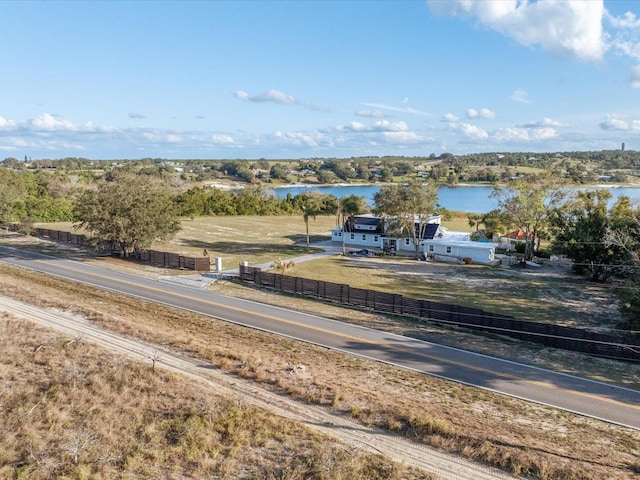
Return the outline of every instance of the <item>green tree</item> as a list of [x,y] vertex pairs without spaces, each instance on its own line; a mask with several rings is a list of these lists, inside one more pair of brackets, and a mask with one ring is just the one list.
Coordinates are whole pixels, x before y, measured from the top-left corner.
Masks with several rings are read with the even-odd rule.
[[395,184],[384,187],[374,195],[375,208],[373,210],[376,214],[387,217],[387,227],[390,233],[398,235],[404,235],[412,239],[415,250],[416,260],[420,255],[420,244],[423,239],[427,224],[434,212],[437,204],[437,185],[431,180],[425,183],[420,180],[413,180],[406,184]]
[[342,228],[342,233],[341,237],[342,241],[342,254],[346,255],[345,240],[345,231],[344,227],[346,223],[356,215],[363,213],[369,210],[369,206],[364,197],[351,194],[351,195],[343,197],[339,200],[337,215],[337,220],[338,226]]
[[386,183],[388,182],[392,182],[393,180],[393,172],[391,168],[389,167],[385,167],[381,170],[380,179],[381,181]]
[[526,261],[532,259],[536,248],[536,242],[543,230],[549,227],[549,215],[552,209],[556,207],[566,194],[562,186],[550,179],[540,179],[536,182],[521,180],[513,182],[504,187],[496,187],[491,195],[498,200],[498,209],[507,225],[523,230],[526,236],[524,257]]
[[174,198],[167,186],[159,181],[140,176],[122,176],[117,181],[101,183],[96,190],[87,190],[80,196],[74,210],[77,225],[89,231],[93,245],[117,244],[122,255],[127,257],[151,246],[154,241],[170,237],[181,228]]
[[24,198],[24,189],[20,181],[20,174],[10,170],[0,169],[0,225],[8,225],[13,222],[19,220],[16,210],[17,204]]
[[357,164],[356,169],[356,177],[365,181],[369,181],[373,179],[373,175],[371,171],[366,163],[361,162]]
[[0,169],[0,226],[20,221],[42,222],[53,221],[66,221],[72,218],[71,208],[73,192],[69,190],[67,195],[57,193],[57,182],[51,182],[56,179],[49,174],[41,172],[34,172],[19,170]]
[[272,179],[276,179],[287,180],[288,178],[288,171],[282,164],[278,163],[271,166],[270,171],[270,176]]
[[185,217],[196,218],[194,217],[205,215],[208,195],[202,187],[194,187],[178,195],[176,199],[179,215]]
[[336,183],[338,180],[338,178],[334,172],[330,170],[320,170],[317,175],[317,179],[319,183],[327,184]]
[[619,308],[624,320],[622,328],[636,332],[640,332],[640,208],[636,207],[633,213],[633,218],[626,229],[620,228],[609,231],[605,240],[606,246],[615,246],[621,248],[623,251],[628,270],[621,286],[616,289],[616,294],[619,300]]
[[471,228],[475,227],[476,229],[476,233],[479,229],[482,222],[483,216],[482,214],[472,213],[468,213],[467,215],[468,223]]
[[625,252],[623,248],[607,240],[610,232],[627,230],[630,226],[633,218],[633,213],[629,199],[621,196],[611,209],[608,208],[608,203],[612,196],[608,190],[595,190],[593,191],[578,191],[573,198],[560,208],[554,209],[551,216],[554,236],[553,246],[554,250],[564,253],[573,260],[575,270],[579,272],[589,271],[592,281],[606,281],[613,273],[621,272],[624,262]]
[[323,212],[323,204],[322,197],[315,192],[310,192],[308,193],[298,195],[299,204],[303,214],[303,218],[306,228],[306,240],[307,250],[310,251],[309,219],[314,219]]

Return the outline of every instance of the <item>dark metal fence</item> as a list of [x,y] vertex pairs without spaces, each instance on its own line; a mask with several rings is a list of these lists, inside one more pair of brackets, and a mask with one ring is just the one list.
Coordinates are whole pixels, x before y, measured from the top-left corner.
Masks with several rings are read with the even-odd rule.
[[[198,271],[210,271],[210,260],[208,256],[198,257],[188,257],[173,253],[151,250],[143,250],[138,257],[133,260],[167,268],[184,269]],[[90,246],[89,239],[85,236],[64,231],[60,231],[42,228],[35,228],[33,234],[34,236],[46,238],[59,242],[82,246]],[[113,245],[109,245],[104,248],[105,252],[111,254],[119,254],[119,250],[117,246]]]
[[491,313],[480,309],[404,297],[403,295],[351,287],[348,285],[290,276],[274,273],[264,272],[259,268],[240,265],[239,274],[241,281],[250,282],[263,287],[272,288],[285,293],[301,295],[350,306],[394,314],[436,321],[440,323],[476,330],[494,333],[555,348],[581,352],[594,356],[636,363],[640,363],[640,339],[622,332],[618,335],[601,333],[546,323],[519,320],[510,316]]

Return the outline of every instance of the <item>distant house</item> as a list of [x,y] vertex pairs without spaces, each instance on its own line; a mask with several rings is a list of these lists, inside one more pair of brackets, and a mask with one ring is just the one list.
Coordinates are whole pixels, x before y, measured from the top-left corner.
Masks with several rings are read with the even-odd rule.
[[521,229],[516,230],[506,234],[498,237],[499,247],[509,252],[514,251],[517,244],[526,242],[527,238],[525,231]]

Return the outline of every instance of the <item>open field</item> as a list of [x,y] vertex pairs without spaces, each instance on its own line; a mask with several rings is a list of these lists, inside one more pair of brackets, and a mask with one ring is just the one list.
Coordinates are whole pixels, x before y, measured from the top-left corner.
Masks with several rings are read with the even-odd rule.
[[0,362],[2,425],[0,432],[0,479],[101,478],[163,479],[206,478],[235,479],[241,478],[264,479],[342,478],[427,479],[426,475],[398,465],[377,455],[372,455],[339,443],[336,439],[314,432],[301,424],[273,414],[233,396],[161,369],[153,368],[150,362],[134,361],[107,351],[77,338],[66,337],[4,314],[0,318],[2,336]]
[[[191,220],[187,219],[182,221],[182,230],[171,240],[157,242],[151,247],[156,250],[169,251],[189,256],[201,256],[205,248],[211,258],[222,257],[224,268],[232,268],[238,265],[241,261],[246,260],[253,264],[264,263],[306,254],[306,227],[302,215],[296,216],[236,216],[202,217]],[[310,243],[331,239],[330,229],[336,226],[336,217],[319,216],[309,221]],[[37,224],[37,226],[65,231],[83,232],[74,229],[72,224],[68,222]],[[311,248],[311,252],[320,250]]]

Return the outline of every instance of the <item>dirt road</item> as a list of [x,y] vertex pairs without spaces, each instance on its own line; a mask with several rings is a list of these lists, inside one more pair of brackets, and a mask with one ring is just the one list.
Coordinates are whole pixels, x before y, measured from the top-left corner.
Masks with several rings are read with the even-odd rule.
[[331,414],[321,407],[304,405],[288,398],[265,390],[254,383],[224,373],[197,359],[178,355],[159,346],[150,344],[96,327],[84,318],[65,312],[43,309],[5,297],[0,296],[0,309],[16,316],[99,345],[115,353],[124,354],[139,360],[154,362],[155,366],[161,367],[192,378],[240,400],[269,410],[284,417],[297,420],[308,426],[338,438],[349,444],[368,451],[382,454],[398,462],[418,467],[435,475],[439,478],[467,480],[510,479],[515,478],[500,471],[408,441],[404,439],[351,422],[349,419]]

